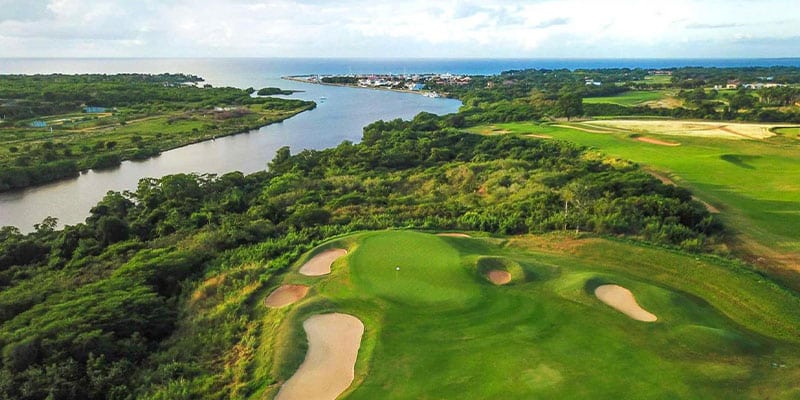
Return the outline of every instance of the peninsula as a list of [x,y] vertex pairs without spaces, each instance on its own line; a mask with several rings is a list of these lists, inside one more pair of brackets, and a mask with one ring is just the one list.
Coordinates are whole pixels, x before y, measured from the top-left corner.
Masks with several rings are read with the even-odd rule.
[[[212,87],[196,76],[181,74],[57,75],[0,75],[0,191],[22,188],[76,175],[82,170],[114,167],[125,160],[138,160],[154,156],[164,151],[194,143],[251,130],[292,117],[298,113],[315,108],[315,102],[269,97],[254,97],[255,90],[226,87]],[[276,88],[264,88],[260,93],[275,94],[294,93]]]

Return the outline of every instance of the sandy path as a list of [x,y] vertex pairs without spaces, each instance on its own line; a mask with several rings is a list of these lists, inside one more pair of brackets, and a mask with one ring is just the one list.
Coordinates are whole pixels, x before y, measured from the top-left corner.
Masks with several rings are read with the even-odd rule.
[[488,278],[494,285],[504,285],[510,282],[512,277],[510,273],[506,271],[500,270],[491,270],[486,273]]
[[282,285],[271,293],[265,300],[265,306],[273,308],[280,308],[291,304],[305,297],[309,290],[309,286],[299,285]]
[[276,396],[275,400],[312,400],[335,399],[350,386],[354,378],[354,369],[361,340],[364,330],[364,324],[357,318],[350,315],[338,313],[311,316],[303,323],[308,339],[309,347],[305,359],[293,376],[285,382]]
[[467,234],[461,233],[438,233],[437,236],[452,237],[470,238],[471,236]]
[[616,285],[601,285],[595,289],[595,294],[598,299],[628,316],[633,319],[646,322],[652,322],[658,320],[655,315],[645,310],[637,303],[633,294],[626,288]]
[[337,259],[347,254],[347,251],[343,249],[330,249],[318,254],[308,261],[300,268],[299,272],[304,275],[309,276],[317,276],[329,274],[331,271],[331,264]]
[[646,143],[659,145],[664,146],[668,146],[672,147],[676,146],[680,146],[680,143],[675,142],[671,142],[645,137],[636,137],[636,140],[642,142]]

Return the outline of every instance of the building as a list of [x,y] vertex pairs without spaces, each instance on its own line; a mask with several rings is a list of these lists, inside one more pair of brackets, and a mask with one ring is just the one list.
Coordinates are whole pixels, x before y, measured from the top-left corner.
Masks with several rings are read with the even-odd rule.
[[30,123],[30,126],[36,128],[43,128],[47,126],[47,123],[44,121],[39,120],[35,120]]
[[738,80],[728,80],[728,81],[725,87],[727,89],[736,89],[740,86],[741,82]]
[[86,105],[83,109],[84,114],[85,113],[101,113],[106,112],[107,108],[103,107],[87,106]]

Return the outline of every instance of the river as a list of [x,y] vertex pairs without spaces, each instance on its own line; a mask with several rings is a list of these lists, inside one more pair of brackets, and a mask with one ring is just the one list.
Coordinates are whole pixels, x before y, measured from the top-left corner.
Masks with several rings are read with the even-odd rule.
[[149,73],[180,72],[199,75],[215,86],[255,87],[278,86],[282,88],[305,91],[286,97],[313,100],[319,104],[316,109],[302,113],[290,119],[249,132],[191,145],[165,152],[157,157],[142,161],[129,161],[114,169],[84,172],[78,177],[28,189],[0,194],[0,226],[13,225],[27,232],[49,215],[58,218],[60,225],[81,223],[89,214],[89,210],[108,192],[134,189],[141,178],[186,172],[223,174],[234,170],[249,173],[264,170],[278,148],[288,145],[294,153],[304,149],[322,149],[335,146],[345,140],[356,142],[360,141],[363,126],[380,119],[410,118],[422,111],[443,114],[456,112],[461,102],[450,99],[433,99],[418,95],[374,90],[317,85],[281,80],[281,76],[314,72],[325,73],[341,73],[341,67],[334,71],[318,65],[306,66],[272,60],[188,60],[51,60],[47,63],[40,60],[18,60],[19,66],[4,64],[0,73],[98,73],[143,72]]

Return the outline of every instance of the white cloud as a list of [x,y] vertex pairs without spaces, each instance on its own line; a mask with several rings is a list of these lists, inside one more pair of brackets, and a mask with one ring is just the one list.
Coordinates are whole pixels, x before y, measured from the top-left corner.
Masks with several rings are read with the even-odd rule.
[[0,0],[0,56],[191,56],[450,57],[682,57],[800,56],[800,48],[787,38],[800,37],[800,9],[795,0],[735,1],[715,0],[676,0],[668,2],[629,0],[596,1],[564,0],[516,1],[504,0],[444,0],[433,3],[425,1],[309,0],[234,0],[225,2],[206,0],[145,0],[134,2],[119,0]]

